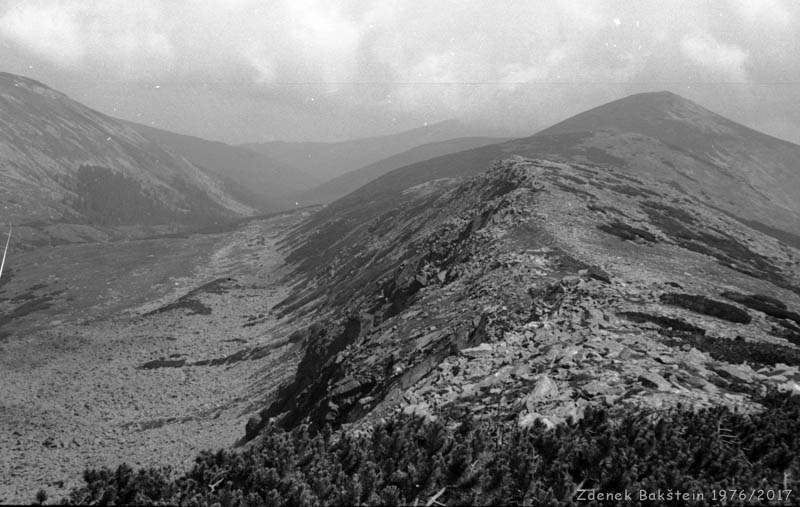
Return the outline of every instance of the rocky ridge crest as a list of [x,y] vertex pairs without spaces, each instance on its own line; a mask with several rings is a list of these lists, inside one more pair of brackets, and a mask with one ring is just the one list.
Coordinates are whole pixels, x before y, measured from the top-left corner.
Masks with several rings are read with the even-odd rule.
[[657,411],[681,404],[694,406],[727,405],[756,411],[752,396],[770,386],[799,392],[800,288],[794,269],[800,257],[798,250],[667,184],[633,178],[612,168],[516,158],[499,162],[482,175],[463,180],[444,178],[406,189],[396,209],[357,224],[338,224],[348,232],[337,237],[336,221],[316,230],[297,229],[288,246],[298,245],[292,256],[303,279],[282,306],[285,314],[317,315],[317,322],[294,337],[307,345],[296,376],[273,404],[248,423],[248,437],[253,438],[270,419],[290,428],[307,419],[315,425],[363,424],[399,409],[431,417],[447,412],[552,425],[580,418],[589,405],[636,406]]

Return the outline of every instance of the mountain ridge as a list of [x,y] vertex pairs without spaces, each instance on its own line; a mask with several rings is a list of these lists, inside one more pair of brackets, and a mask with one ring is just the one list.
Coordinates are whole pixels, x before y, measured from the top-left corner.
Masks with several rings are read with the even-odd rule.
[[[360,221],[352,231],[331,224],[313,229],[299,227],[289,239],[300,289],[281,304],[284,315],[318,315],[319,321],[299,334],[308,347],[292,384],[247,427],[252,439],[269,420],[291,428],[304,422],[361,427],[388,415],[398,408],[432,418],[453,407],[501,418],[517,418],[520,424],[559,424],[595,405],[662,407],[684,402],[703,407],[729,403],[750,411],[750,388],[776,386],[771,377],[784,361],[793,369],[800,364],[800,279],[796,274],[800,251],[748,227],[670,185],[645,179],[633,180],[619,169],[518,157],[495,163],[487,172],[462,180],[435,180],[406,189],[390,209]],[[560,401],[541,395],[520,410],[518,400],[546,385]],[[782,301],[783,310],[756,301]],[[315,236],[334,239],[328,246],[315,242]],[[594,392],[583,401],[568,393]]]
[[[300,423],[359,425],[362,420],[382,417],[397,406],[435,417],[440,407],[460,403],[458,393],[441,394],[452,376],[436,374],[451,362],[461,385],[471,384],[465,369],[477,375],[503,367],[511,344],[550,343],[565,354],[590,335],[613,336],[618,344],[631,332],[656,340],[643,351],[646,358],[659,354],[667,364],[685,364],[670,348],[677,344],[707,354],[693,370],[732,368],[748,358],[762,357],[767,370],[785,358],[800,365],[800,326],[755,301],[770,299],[798,308],[800,252],[793,211],[774,204],[757,192],[759,177],[781,163],[784,152],[748,173],[749,164],[777,145],[800,155],[800,147],[745,128],[675,94],[639,94],[595,108],[534,135],[434,158],[391,171],[326,207],[293,230],[285,241],[299,290],[281,304],[284,315],[319,315],[320,322],[302,334],[308,349],[293,382],[247,429],[251,438],[268,419],[291,428]],[[663,393],[683,384],[646,374],[651,368],[627,374],[634,381]],[[536,410],[529,417],[563,421],[581,411],[565,399],[550,416]],[[715,380],[717,386],[695,394],[713,404],[724,402],[719,387],[732,388]],[[731,146],[731,139],[754,148],[756,156],[741,156],[741,146]],[[470,362],[482,365],[489,356],[496,359],[488,370],[473,371]],[[713,374],[685,380],[705,386]],[[587,377],[608,375],[600,366]],[[564,296],[580,286],[568,305]],[[755,353],[765,339],[764,357]],[[768,315],[755,319],[752,310]]]
[[[660,139],[621,128],[612,128],[617,115],[627,122],[651,126],[668,116],[670,112],[647,101],[654,97],[660,102],[683,104],[681,108],[706,113],[705,122],[721,122],[724,129],[737,124],[667,91],[666,93],[640,94],[599,106],[531,136],[433,158],[392,171],[334,202],[311,219],[310,225],[315,226],[340,214],[353,214],[362,205],[374,209],[362,212],[364,216],[390,206],[405,188],[438,178],[454,178],[476,175],[495,160],[516,155],[570,162],[597,164],[620,168],[632,177],[647,176],[684,189],[698,199],[710,200],[718,207],[740,219],[785,232],[794,237],[800,234],[800,205],[792,197],[800,187],[800,173],[794,164],[800,157],[800,146],[760,133],[754,137],[710,139],[708,151],[691,147],[702,135],[688,124],[668,118],[669,126],[689,141],[686,147],[668,142],[675,139]],[[610,111],[611,120],[603,118],[587,125],[583,118]],[[647,119],[625,120],[627,116],[646,112]],[[740,133],[757,132],[741,125]],[[646,107],[638,107],[643,100]]]
[[448,140],[460,137],[481,136],[482,132],[456,120],[446,120],[440,122],[397,133],[337,142],[294,142],[278,141],[263,143],[248,143],[243,146],[267,155],[285,163],[319,176],[324,181],[332,179],[350,171],[358,169],[423,144]]
[[277,211],[295,206],[290,195],[306,189],[319,182],[319,178],[287,165],[259,152],[246,148],[169,131],[131,122],[123,121],[146,137],[168,147],[198,166],[203,168],[225,181],[226,187],[232,195],[262,211]]
[[[602,105],[563,121],[540,132],[536,136],[543,136],[612,129],[622,132],[633,132],[656,139],[671,149],[678,149],[703,165],[708,165],[751,187],[754,192],[769,195],[769,199],[797,215],[798,209],[794,197],[800,189],[800,174],[793,162],[800,154],[800,146],[785,140],[774,137],[728,119],[672,92],[656,92],[637,94]],[[680,183],[691,182],[691,176],[687,175]],[[612,156],[617,156],[610,150]]]
[[309,204],[328,203],[349,193],[395,169],[448,154],[462,151],[473,148],[503,142],[503,138],[479,137],[461,137],[433,143],[424,144],[343,174],[325,182],[309,190],[299,193],[296,197],[297,201]]

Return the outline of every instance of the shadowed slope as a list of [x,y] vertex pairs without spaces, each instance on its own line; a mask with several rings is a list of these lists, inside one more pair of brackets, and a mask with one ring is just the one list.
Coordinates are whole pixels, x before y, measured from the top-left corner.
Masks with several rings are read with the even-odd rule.
[[344,174],[326,182],[310,190],[298,194],[296,199],[301,203],[308,204],[327,203],[339,198],[380,177],[396,169],[444,155],[463,151],[491,144],[497,144],[504,139],[487,137],[463,137],[440,142],[425,144]]
[[274,211],[294,207],[295,201],[288,196],[318,184],[320,180],[298,169],[287,165],[264,154],[246,148],[175,133],[143,125],[125,122],[146,137],[167,147],[174,152],[184,157],[197,166],[205,169],[224,180],[226,190],[241,200],[264,211]]
[[309,227],[316,227],[333,220],[344,230],[361,219],[392,208],[404,189],[434,179],[472,176],[484,170],[491,161],[510,156],[539,157],[614,167],[634,182],[643,177],[669,184],[692,198],[701,200],[747,224],[792,242],[800,235],[800,174],[797,163],[800,158],[800,146],[771,137],[730,121],[668,91],[634,95],[599,107],[564,121],[535,135],[430,159],[394,170],[333,203],[310,220]]
[[[731,403],[750,408],[755,386],[780,384],[782,377],[758,376],[743,360],[768,373],[783,363],[800,367],[800,333],[792,319],[800,306],[800,251],[715,209],[674,186],[644,177],[635,181],[621,168],[516,157],[496,163],[475,178],[431,180],[391,195],[392,206],[357,208],[317,227],[306,224],[293,236],[296,291],[281,304],[285,315],[317,316],[318,322],[297,335],[307,346],[293,383],[247,429],[251,438],[273,416],[288,428],[307,420],[315,424],[359,424],[364,418],[373,421],[402,406],[412,413],[435,414],[457,407],[480,417],[518,418],[521,425],[542,419],[551,425],[579,416],[586,407],[611,401],[626,406],[660,407],[680,402],[700,406]],[[751,301],[786,301],[786,308],[766,308]],[[554,392],[538,399],[531,394],[536,388]],[[749,304],[744,308],[731,302],[734,297]],[[579,392],[595,392],[581,402]]]
[[[4,204],[5,221],[41,227],[55,223],[126,226],[162,224],[201,224],[223,220],[251,213],[252,209],[230,197],[217,179],[120,122],[86,107],[36,81],[2,72],[0,76],[0,173],[4,182],[0,189],[0,199]],[[33,233],[23,228],[20,232],[23,241]]]
[[243,146],[258,152],[265,154],[290,166],[296,167],[325,181],[424,144],[439,142],[461,137],[480,135],[486,134],[454,120],[449,120],[399,133],[338,142],[287,142],[279,141],[263,143],[251,143]]

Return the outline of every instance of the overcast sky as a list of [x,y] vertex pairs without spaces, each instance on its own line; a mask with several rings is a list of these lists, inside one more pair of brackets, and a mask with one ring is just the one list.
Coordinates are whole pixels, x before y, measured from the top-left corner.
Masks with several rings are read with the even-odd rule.
[[526,135],[596,105],[640,91],[671,90],[735,120],[794,142],[800,141],[800,2],[792,0],[585,0],[329,0],[0,0],[0,70],[33,77],[104,113],[172,130],[230,142],[309,139],[330,140],[392,132],[452,118]]

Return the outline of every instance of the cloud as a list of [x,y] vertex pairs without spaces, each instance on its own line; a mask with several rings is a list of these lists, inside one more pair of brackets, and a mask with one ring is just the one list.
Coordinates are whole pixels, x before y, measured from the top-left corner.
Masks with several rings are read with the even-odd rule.
[[[368,56],[372,69],[380,69],[375,78],[401,83],[394,94],[400,104],[419,110],[426,109],[444,115],[464,114],[489,115],[506,106],[498,101],[519,101],[528,84],[578,80],[600,81],[616,79],[619,66],[606,60],[606,54],[588,58],[599,34],[611,31],[616,27],[602,2],[561,2],[505,1],[501,7],[479,0],[441,1],[434,2],[376,2],[366,16],[370,26]],[[539,101],[528,99],[530,105]]]
[[180,0],[0,0],[0,53],[13,51],[14,61],[50,62],[71,75],[74,83],[86,78],[115,84],[142,83],[218,87],[225,100],[234,100],[232,93],[264,98],[285,108],[326,104],[337,110],[377,111],[389,117],[445,118],[454,116],[524,122],[535,114],[545,123],[621,93],[664,88],[660,83],[738,81],[790,81],[800,79],[800,66],[794,57],[800,37],[793,28],[800,16],[800,3],[789,0],[672,1],[586,0],[438,0],[429,2],[414,0]]
[[[221,63],[224,69],[232,65],[249,72],[257,82],[266,84],[278,81],[295,82],[325,82],[348,81],[356,75],[356,55],[362,32],[361,26],[347,15],[346,2],[321,3],[304,0],[285,0],[266,3],[258,0],[239,0],[230,4],[195,0],[175,14],[175,19],[183,20],[171,27],[173,35],[187,51],[189,71],[205,74],[204,69],[213,69]],[[216,34],[211,41],[203,34]],[[224,71],[213,76],[217,78],[226,76]]]
[[99,66],[112,72],[111,76],[126,79],[166,79],[235,80],[247,75],[254,81],[268,83],[276,80],[321,81],[349,80],[355,76],[357,51],[361,30],[357,22],[348,18],[346,2],[327,3],[302,0],[286,0],[266,3],[258,0],[190,0],[179,2],[159,0],[143,0],[132,2],[125,0],[64,0],[60,1],[30,0],[16,2],[0,14],[0,37],[50,62],[65,68],[85,69]]
[[74,67],[90,63],[98,63],[112,67],[122,75],[134,75],[157,66],[169,65],[173,57],[173,48],[166,34],[158,30],[159,10],[158,2],[145,0],[135,3],[110,0],[96,3],[73,0],[58,2],[30,1],[14,3],[0,18],[0,33],[2,37],[61,67]]
[[732,81],[747,81],[748,77],[745,67],[748,57],[748,53],[735,45],[720,43],[711,36],[707,35],[686,35],[681,42],[681,48],[684,54],[693,62],[716,73],[720,78]]
[[82,60],[86,52],[85,45],[79,36],[80,28],[74,13],[60,5],[56,4],[48,6],[21,5],[9,11],[0,18],[0,31],[6,39],[17,43],[37,54],[64,65],[73,65]]
[[[412,83],[495,83],[515,92],[514,83],[561,81],[617,81],[634,79],[654,54],[653,47],[676,39],[677,24],[665,23],[665,13],[674,7],[655,3],[631,4],[617,0],[559,1],[508,0],[499,4],[485,0],[439,0],[435,2],[364,0],[321,1],[317,0],[188,0],[177,2],[166,0],[17,0],[0,13],[0,37],[39,57],[66,68],[103,70],[107,78],[189,81],[245,81],[264,86],[279,83],[339,83],[353,81]],[[740,76],[746,53],[733,45],[718,45],[713,36],[686,36],[680,44],[685,56],[710,69]],[[756,4],[743,0],[732,7],[740,16],[775,19],[786,17],[778,0],[760,0]],[[473,90],[466,90],[461,101],[451,94],[443,95],[445,107],[458,108],[481,99]],[[413,102],[436,88],[421,85],[415,93],[405,84],[398,94]],[[483,94],[487,100],[498,94]]]
[[732,3],[738,15],[748,22],[758,24],[760,29],[775,30],[784,30],[792,27],[793,17],[789,6],[786,1],[778,0],[732,0]]

